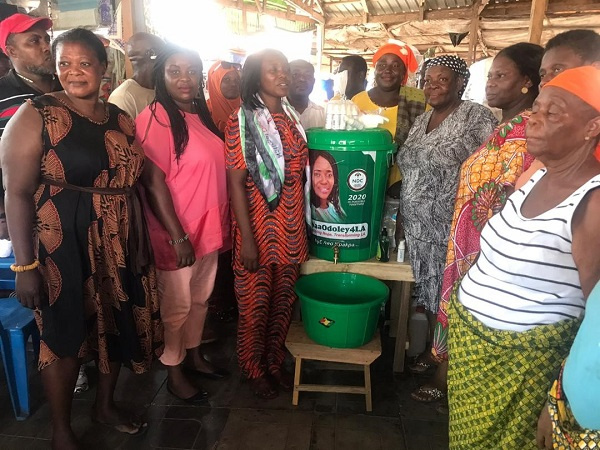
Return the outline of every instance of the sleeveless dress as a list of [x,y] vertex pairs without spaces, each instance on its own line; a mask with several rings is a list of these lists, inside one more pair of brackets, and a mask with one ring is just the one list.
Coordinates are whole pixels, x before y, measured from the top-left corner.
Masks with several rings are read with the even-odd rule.
[[[47,286],[48,304],[35,312],[41,335],[39,369],[44,368],[60,358],[96,356],[101,373],[109,373],[109,362],[121,362],[137,373],[146,372],[162,340],[154,268],[148,264],[138,275],[132,271],[127,258],[128,228],[131,218],[125,195],[110,195],[84,192],[42,183],[34,196],[36,211],[35,235],[41,271]],[[78,113],[51,95],[45,95],[29,101],[43,119],[43,153],[40,175],[51,182],[94,188],[129,188],[135,185],[143,169],[144,153],[134,138],[135,128],[132,119],[115,105],[108,104],[106,118],[98,123]]]

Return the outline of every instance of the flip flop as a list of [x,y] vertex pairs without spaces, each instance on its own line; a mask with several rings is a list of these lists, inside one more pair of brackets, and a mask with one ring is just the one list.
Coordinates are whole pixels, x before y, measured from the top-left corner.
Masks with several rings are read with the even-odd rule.
[[278,396],[278,392],[269,382],[267,378],[263,376],[255,379],[249,380],[252,386],[252,390],[254,395],[258,398],[267,400],[276,398]]
[[[148,423],[142,421],[140,417],[136,417],[139,423],[137,423],[133,420],[130,420],[129,423],[116,423],[114,424],[101,422],[92,415],[92,422],[108,427],[120,432],[133,436],[139,436],[143,434],[147,431],[148,427]],[[131,429],[137,427],[137,429],[133,430]]]
[[281,389],[285,392],[292,392],[294,387],[294,375],[285,370],[281,370],[270,374],[276,384],[278,384]]
[[437,401],[442,399],[446,397],[446,393],[435,387],[423,385],[411,393],[411,398],[417,401],[424,403],[429,403]]
[[427,372],[435,367],[435,365],[419,361],[416,361],[416,362],[408,366],[408,370],[412,373],[418,374],[422,374]]

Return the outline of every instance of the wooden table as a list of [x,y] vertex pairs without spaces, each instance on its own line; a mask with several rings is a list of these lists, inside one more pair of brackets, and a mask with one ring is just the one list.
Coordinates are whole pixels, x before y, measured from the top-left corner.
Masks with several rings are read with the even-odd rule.
[[301,265],[301,274],[305,275],[322,272],[346,272],[367,275],[381,280],[392,281],[391,297],[390,336],[396,338],[393,366],[394,372],[402,372],[404,368],[405,353],[408,329],[408,320],[412,287],[414,279],[410,263],[406,261],[401,263],[396,262],[396,253],[390,256],[390,261],[383,263],[374,259],[362,262],[348,263],[335,263],[312,257]]
[[[295,371],[292,404],[298,406],[299,392],[318,392],[341,393],[360,394],[365,395],[366,407],[367,412],[372,412],[372,401],[370,367],[371,363],[381,355],[381,342],[378,330],[369,343],[357,348],[334,348],[317,344],[307,336],[302,323],[294,322],[290,327],[285,343],[287,348],[295,359]],[[301,384],[302,360],[309,360],[339,363],[343,365],[358,365],[364,372],[364,386],[309,384]]]

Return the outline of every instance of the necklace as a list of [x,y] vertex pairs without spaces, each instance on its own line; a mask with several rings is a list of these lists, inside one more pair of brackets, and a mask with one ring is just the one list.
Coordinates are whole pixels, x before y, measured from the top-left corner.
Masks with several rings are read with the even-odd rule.
[[29,83],[34,85],[35,87],[35,82],[32,80],[22,75],[15,71],[16,75],[25,81]]
[[107,123],[109,119],[109,112],[108,107],[104,103],[104,117],[100,122],[87,115],[77,110],[75,106],[53,94],[47,94],[51,96],[64,106],[79,116],[97,125],[102,125]]

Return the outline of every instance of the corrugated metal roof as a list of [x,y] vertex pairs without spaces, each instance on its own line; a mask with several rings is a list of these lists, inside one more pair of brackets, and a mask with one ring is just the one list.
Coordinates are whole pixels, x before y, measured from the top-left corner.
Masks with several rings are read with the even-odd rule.
[[[368,14],[375,15],[390,15],[402,13],[417,12],[420,10],[420,0],[322,0],[322,4],[328,17],[345,17],[354,16],[358,17],[367,13],[363,5],[366,3]],[[424,5],[424,10],[438,10],[469,7],[473,5],[473,0],[425,0]]]

